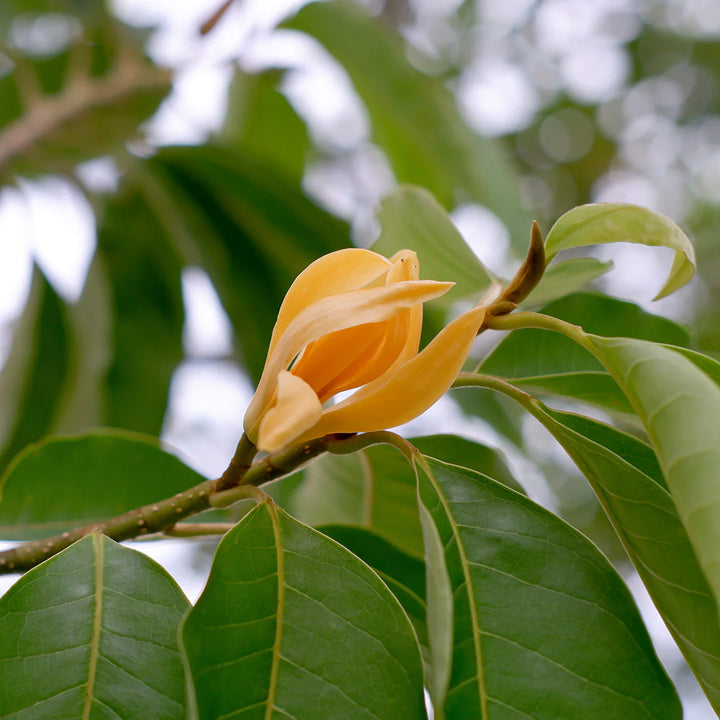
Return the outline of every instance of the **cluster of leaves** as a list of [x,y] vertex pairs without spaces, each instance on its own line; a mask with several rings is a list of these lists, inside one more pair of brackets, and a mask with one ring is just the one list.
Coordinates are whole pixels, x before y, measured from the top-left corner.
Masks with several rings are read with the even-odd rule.
[[[4,717],[178,717],[426,718],[424,689],[428,689],[437,718],[680,718],[681,709],[627,588],[611,564],[584,535],[527,497],[497,450],[451,435],[413,439],[412,464],[397,449],[378,445],[347,455],[325,454],[267,490],[274,496],[249,510],[219,542],[205,590],[193,607],[166,571],[140,553],[94,532],[26,573],[0,601],[0,714]],[[0,382],[0,538],[39,541],[183,494],[206,480],[158,445],[172,374],[183,356],[181,271],[194,264],[208,273],[233,327],[237,362],[257,381],[281,297],[295,275],[317,256],[350,244],[348,225],[317,206],[300,185],[308,155],[321,152],[277,87],[277,73],[237,78],[226,131],[204,146],[160,149],[141,159],[125,149],[170,88],[170,75],[142,55],[142,38],[102,11],[79,0],[3,3],[10,28],[51,15],[79,29],[57,53],[39,58],[6,42],[7,69],[0,80],[0,167],[1,177],[71,171],[82,160],[112,153],[123,171],[117,193],[97,199],[98,245],[83,296],[70,306],[38,271]],[[685,329],[634,305],[582,290],[608,267],[590,258],[554,261],[522,309],[544,309],[496,319],[498,328],[512,331],[457,384],[466,413],[482,417],[524,450],[517,425],[526,413],[543,425],[584,473],[671,632],[714,708],[720,710],[720,655],[717,470],[720,364],[694,349]],[[373,136],[402,185],[381,203],[376,251],[388,254],[408,245],[418,252],[422,276],[457,283],[429,317],[431,327],[457,303],[474,302],[498,280],[468,249],[446,212],[460,201],[480,202],[505,222],[518,249],[526,243],[530,221],[521,208],[515,173],[497,143],[478,137],[465,125],[446,86],[409,64],[399,38],[354,6],[334,2],[308,5],[284,25],[316,38],[346,69],[369,114]],[[693,248],[672,222],[638,207],[583,206],[560,218],[545,241],[549,261],[562,250],[618,240],[671,247],[676,260],[661,294],[673,292],[692,274]],[[229,512],[201,514],[205,531],[225,531]]]

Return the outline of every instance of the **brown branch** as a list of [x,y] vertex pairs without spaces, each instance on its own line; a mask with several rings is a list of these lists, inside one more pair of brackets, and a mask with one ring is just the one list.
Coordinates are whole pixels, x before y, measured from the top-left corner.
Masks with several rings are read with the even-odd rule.
[[32,100],[26,113],[5,127],[0,134],[0,169],[14,158],[24,153],[63,126],[72,122],[79,116],[95,108],[118,101],[127,96],[139,91],[163,86],[170,82],[173,73],[169,70],[146,65],[134,56],[124,54],[110,72],[100,77],[75,76],[61,93]]
[[234,457],[225,473],[218,480],[208,480],[172,497],[137,508],[108,520],[85,525],[49,538],[27,542],[14,548],[0,553],[0,575],[27,570],[54,555],[88,534],[98,531],[117,541],[126,540],[164,531],[175,526],[181,520],[210,508],[214,498],[224,495],[233,487],[244,486],[259,486],[295,471],[330,448],[336,449],[347,439],[347,435],[329,435],[274,452],[249,465],[256,451],[247,438],[241,439]]

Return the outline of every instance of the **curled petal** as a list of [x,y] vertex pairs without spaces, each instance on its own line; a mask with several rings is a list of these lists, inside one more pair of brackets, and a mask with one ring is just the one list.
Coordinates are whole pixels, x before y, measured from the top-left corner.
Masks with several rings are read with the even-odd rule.
[[274,404],[266,411],[260,422],[255,443],[260,450],[269,452],[283,447],[318,421],[321,415],[322,407],[314,390],[301,379],[286,371],[282,371],[278,378]]
[[388,272],[392,266],[391,262],[377,253],[362,248],[346,248],[328,254],[311,263],[293,282],[283,300],[273,332],[268,352],[269,356],[278,340],[294,317],[312,304],[325,297],[363,288]]
[[429,408],[448,390],[461,368],[485,316],[485,307],[475,307],[459,317],[443,329],[421,353],[396,369],[369,383],[341,403],[324,410],[318,422],[293,441],[299,442],[331,433],[374,431],[402,424],[416,417]]
[[[292,368],[292,373],[304,379],[317,393],[322,403],[339,390],[333,390],[352,369],[359,364],[366,368],[368,357],[375,353],[378,347],[383,341],[386,334],[387,324],[393,320],[385,322],[366,324],[348,328],[324,336],[307,347]],[[377,372],[372,379],[381,374]],[[357,387],[359,383],[350,387]]]
[[[355,388],[377,378],[398,362],[403,362],[418,353],[422,320],[422,304],[417,304],[387,321],[356,326],[325,335],[305,348],[302,355],[292,368],[292,373],[306,380],[316,390],[322,403],[339,392]],[[389,286],[397,283],[418,280],[419,271],[416,253],[404,249],[391,258],[392,266],[386,274],[384,285]]]
[[402,311],[440,296],[449,290],[454,284],[430,281],[405,281],[386,287],[364,289],[323,298],[302,310],[289,324],[269,355],[259,384],[245,416],[245,430],[250,432],[258,419],[270,404],[280,372],[287,369],[292,361],[304,348],[324,335],[358,325],[387,321]]

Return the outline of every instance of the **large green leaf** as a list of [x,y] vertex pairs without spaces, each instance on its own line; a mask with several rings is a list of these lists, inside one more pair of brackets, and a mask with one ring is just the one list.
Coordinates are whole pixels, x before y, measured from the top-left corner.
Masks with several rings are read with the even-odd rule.
[[637,439],[590,419],[546,409],[536,414],[574,460],[594,488],[657,608],[716,711],[720,711],[720,628],[715,601],[676,509],[652,449]]
[[500,146],[495,141],[482,138],[471,131],[463,119],[452,95],[439,80],[422,74],[407,60],[402,39],[368,16],[364,10],[349,2],[307,4],[283,26],[307,33],[317,39],[346,69],[356,90],[366,105],[371,120],[373,137],[386,153],[395,175],[400,182],[419,185],[431,191],[445,207],[452,208],[460,200],[469,200],[486,206],[507,225],[516,248],[523,254],[527,246],[531,218],[523,211],[514,171]]
[[269,501],[260,504],[223,538],[218,548],[206,588],[184,623],[181,635],[193,684],[197,718],[241,717],[308,720],[425,718],[420,652],[412,627],[400,605],[374,572],[341,545],[296,521]]
[[244,362],[254,380],[258,379],[262,370],[273,324],[284,294],[298,273],[319,256],[349,244],[348,226],[315,206],[272,162],[265,162],[250,154],[224,147],[168,148],[137,169],[133,181],[141,184],[147,202],[156,214],[165,234],[179,249],[186,263],[201,265],[210,276],[233,325]]
[[183,667],[177,639],[177,628],[189,604],[180,589],[161,567],[141,553],[125,548],[100,535],[94,533],[30,571],[13,586],[0,601],[0,717],[16,720],[57,720],[61,718],[151,718],[159,720],[179,720],[185,717],[185,695]]
[[290,507],[294,515],[311,525],[337,524],[355,525],[368,528],[414,557],[421,557],[423,552],[413,473],[405,458],[392,447],[382,446],[345,456],[327,455],[314,461],[305,471],[303,482],[295,492]]
[[[534,392],[562,396],[598,405],[613,411],[628,412],[633,411],[624,394],[600,362],[586,349],[564,335],[533,328],[514,331],[502,340],[479,366],[481,373],[511,379],[515,384]],[[634,304],[599,295],[579,293],[552,303],[543,309],[543,313],[583,327],[587,331],[600,335],[634,337],[683,346],[690,343],[687,331],[672,321],[646,312]]]
[[524,393],[504,384],[495,387],[517,401],[549,430],[579,467],[595,491],[656,606],[714,707],[720,711],[720,626],[714,599],[667,487],[655,453],[647,444],[608,425],[583,416],[551,409]]
[[558,518],[522,496],[480,474],[433,460],[418,464],[419,491],[429,567],[428,622],[432,656],[431,694],[442,718],[532,718],[536,720],[576,717],[586,720],[614,718],[672,719],[683,716],[677,696],[660,666],[632,598],[610,564],[589,541]]
[[28,301],[16,329],[11,351],[0,376],[0,473],[4,470],[12,458],[29,443],[39,439],[51,430],[59,413],[68,376],[72,351],[67,308],[37,268],[34,272]]
[[422,561],[405,553],[378,535],[364,528],[345,525],[324,525],[317,528],[324,534],[340,543],[360,558],[376,572],[400,602],[412,622],[421,645],[427,646],[425,588],[425,566]]
[[[394,448],[387,446],[374,446],[362,452],[344,456],[326,455],[313,462],[306,471],[303,482],[296,491],[290,505],[292,512],[305,522],[313,525],[344,524],[363,526],[372,530],[404,551],[419,558],[423,554],[422,534],[417,511],[415,474],[405,458]],[[520,489],[498,452],[488,447],[457,436],[442,435],[410,439],[422,453],[483,472],[516,489]]]
[[74,437],[54,438],[30,446],[14,460],[0,480],[0,537],[7,539],[31,539],[53,535],[75,527],[106,519],[140,506],[166,498],[202,482],[204,478],[163,449],[151,438],[117,430],[98,430]]
[[720,387],[690,360],[674,350],[653,343],[624,338],[603,338],[589,335],[590,345],[605,364],[629,398],[646,428],[654,446],[677,508],[716,600],[720,600],[720,486],[717,481],[720,464]]
[[720,362],[717,360],[702,353],[682,347],[674,346],[667,346],[671,349],[679,353],[687,358],[714,381],[716,384],[720,385]]
[[600,203],[577,207],[564,214],[552,227],[546,239],[546,252],[548,262],[561,250],[592,245],[619,242],[627,242],[671,248],[675,254],[669,277],[655,299],[667,296],[687,283],[694,273],[696,264],[694,248],[685,233],[670,219],[660,214],[639,206],[619,203]]
[[175,248],[163,234],[163,228],[141,194],[127,183],[108,203],[103,210],[98,229],[98,273],[104,272],[113,323],[111,334],[111,359],[107,372],[104,403],[104,424],[159,435],[165,414],[172,375],[183,356],[182,339],[184,312],[181,284],[181,261]]
[[402,249],[408,248],[417,251],[421,274],[421,278],[455,282],[456,286],[444,297],[446,305],[460,298],[478,297],[489,288],[493,278],[466,243],[446,212],[428,192],[420,188],[404,186],[395,190],[382,201],[378,214],[381,230],[381,235],[371,249],[388,257]]

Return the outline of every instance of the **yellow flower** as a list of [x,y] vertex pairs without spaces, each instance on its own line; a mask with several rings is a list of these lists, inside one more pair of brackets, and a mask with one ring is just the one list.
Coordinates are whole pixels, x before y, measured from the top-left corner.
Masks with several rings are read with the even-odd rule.
[[[417,257],[413,251],[403,250],[389,259],[368,250],[352,248],[331,253],[315,261],[296,278],[286,295],[278,315],[261,379],[244,419],[246,435],[264,452],[328,434],[375,431],[405,423],[425,411],[447,391],[460,369],[484,317],[484,307],[474,307],[447,326],[418,354],[422,321],[422,304],[447,292],[453,283],[419,280]],[[335,394],[358,388],[353,394],[338,403],[325,405]]]

